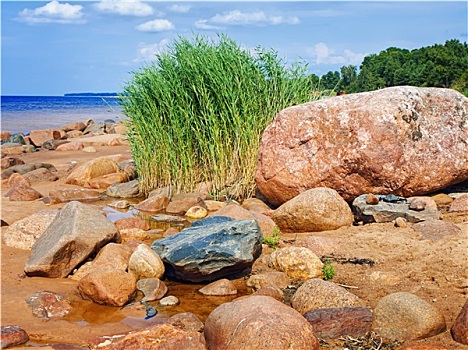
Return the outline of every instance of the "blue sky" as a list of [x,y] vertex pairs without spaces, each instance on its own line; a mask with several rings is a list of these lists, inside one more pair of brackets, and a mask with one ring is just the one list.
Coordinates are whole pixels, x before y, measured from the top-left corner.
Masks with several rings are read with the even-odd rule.
[[93,92],[120,91],[131,77],[131,73],[151,61],[156,53],[165,49],[178,35],[189,36],[198,33],[215,38],[217,32],[225,33],[244,48],[262,47],[275,49],[286,62],[301,60],[308,63],[310,72],[320,76],[348,64],[359,65],[365,55],[379,52],[389,47],[412,49],[444,42],[450,39],[467,41],[467,1],[417,1],[413,2],[401,1],[386,2],[382,1],[261,1],[257,2],[243,1],[230,2],[226,1],[185,1],[169,2],[129,0],[77,1],[1,1],[1,95],[62,95],[68,92]]

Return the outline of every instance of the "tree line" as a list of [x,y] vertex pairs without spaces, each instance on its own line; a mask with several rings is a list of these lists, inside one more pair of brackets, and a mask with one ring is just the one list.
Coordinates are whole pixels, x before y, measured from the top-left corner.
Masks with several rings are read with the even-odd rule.
[[365,57],[358,70],[358,66],[350,65],[341,67],[340,71],[331,71],[319,78],[316,74],[311,76],[312,82],[320,88],[351,93],[376,90],[386,87],[408,85],[422,87],[439,87],[456,89],[468,97],[468,45],[456,39],[446,41],[444,45],[439,44],[412,50],[391,47],[377,54],[372,54]]

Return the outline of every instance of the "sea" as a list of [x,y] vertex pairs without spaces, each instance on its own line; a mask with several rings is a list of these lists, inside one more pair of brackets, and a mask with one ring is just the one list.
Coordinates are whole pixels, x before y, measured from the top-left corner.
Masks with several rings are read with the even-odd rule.
[[93,96],[1,96],[1,130],[10,132],[12,134],[21,132],[27,134],[32,130],[55,128],[57,129],[68,124],[76,122],[85,122],[90,119],[96,122],[100,122],[110,119],[116,121],[127,119],[120,107],[118,98],[106,96],[105,97]]

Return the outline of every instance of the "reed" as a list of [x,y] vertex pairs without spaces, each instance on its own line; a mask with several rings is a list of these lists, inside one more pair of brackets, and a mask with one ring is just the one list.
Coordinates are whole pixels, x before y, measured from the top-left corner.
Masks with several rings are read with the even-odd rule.
[[244,199],[253,195],[255,187],[254,176],[260,139],[265,128],[282,108],[319,98],[307,73],[306,65],[297,63],[287,68],[275,51],[258,48],[253,53],[243,50],[231,39],[224,35],[218,35],[217,39],[210,39],[196,34],[193,38],[180,37],[164,52],[158,55],[153,63],[135,71],[120,97],[123,111],[130,119],[129,139],[132,153],[138,168],[141,189],[145,193],[160,187],[171,186],[173,193],[193,191],[200,182],[211,183],[213,197]]

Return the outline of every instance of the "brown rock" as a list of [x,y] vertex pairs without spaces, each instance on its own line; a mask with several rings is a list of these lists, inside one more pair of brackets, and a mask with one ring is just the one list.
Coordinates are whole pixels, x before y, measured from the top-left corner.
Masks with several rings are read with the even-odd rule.
[[250,276],[248,280],[246,281],[246,285],[255,289],[259,289],[264,288],[269,286],[273,286],[282,289],[286,288],[287,286],[291,284],[291,278],[283,272],[277,271],[271,272],[266,272]]
[[117,219],[114,223],[117,227],[119,230],[133,228],[138,228],[146,231],[150,229],[150,226],[148,222],[141,219],[137,217],[131,217],[127,218]]
[[61,139],[61,135],[60,131],[53,129],[45,129],[41,130],[33,130],[31,131],[29,136],[30,140],[31,143],[37,147],[41,147],[42,146],[44,142],[51,140],[57,140]]
[[149,197],[145,200],[141,202],[136,206],[135,205],[135,209],[142,211],[151,212],[158,212],[164,210],[168,206],[170,201],[168,197],[164,194],[160,194],[160,195],[151,196]]
[[464,212],[468,211],[468,194],[464,194],[453,200],[455,201],[453,201],[451,204],[449,210],[451,212]]
[[262,137],[256,174],[257,187],[270,203],[279,206],[309,188],[326,187],[335,189],[349,202],[360,195],[367,193],[391,193],[405,197],[432,192],[445,187],[468,179],[467,155],[465,142],[468,138],[468,129],[463,126],[467,116],[468,99],[458,92],[450,89],[406,87],[400,86],[369,92],[348,95],[320,100],[284,109],[266,129]]
[[204,195],[195,193],[191,193],[187,194],[180,194],[172,197],[171,201],[166,208],[166,213],[170,214],[183,215],[193,206],[200,206],[206,209],[206,206],[203,201],[205,197]]
[[46,181],[54,181],[58,180],[59,177],[58,177],[56,172],[51,171],[50,169],[44,168],[39,168],[27,173],[23,175],[25,179],[26,179],[31,183]]
[[446,330],[446,323],[443,315],[432,305],[413,294],[404,292],[398,292],[390,294],[379,300],[374,310],[374,317],[372,326],[372,330],[383,337],[392,340],[409,340],[422,339],[434,336]]
[[209,349],[217,350],[226,349],[252,349],[265,350],[274,349],[319,350],[319,342],[312,328],[305,318],[293,309],[274,299],[267,296],[253,295],[249,297],[222,304],[213,311],[206,319],[204,332],[206,341]]
[[334,339],[347,336],[354,337],[362,337],[367,335],[370,331],[372,323],[372,313],[370,309],[365,307],[341,307],[337,308],[324,308],[309,310],[303,315],[312,326],[316,334],[319,338]]
[[6,140],[12,136],[10,132],[6,131],[0,131],[0,139],[1,141],[5,141]]
[[205,204],[208,211],[213,212],[211,211],[216,211],[227,205],[227,203],[214,200],[204,200]]
[[375,205],[379,203],[379,198],[375,195],[371,193],[369,194],[368,195],[366,199],[366,203],[370,205]]
[[261,288],[254,292],[252,295],[259,295],[268,296],[277,300],[281,302],[283,301],[284,297],[282,290],[277,287],[269,285]]
[[208,214],[208,210],[205,208],[197,205],[188,209],[186,213],[185,214],[186,217],[193,219],[201,219],[207,216]]
[[306,237],[298,243],[299,245],[307,248],[315,254],[320,257],[324,255],[329,255],[336,251],[340,246],[338,240],[333,238],[321,236],[313,236],[309,237]]
[[141,291],[144,295],[140,302],[148,301],[152,301],[160,299],[164,297],[168,290],[168,289],[164,282],[157,278],[145,278],[139,280],[136,285],[137,289]]
[[269,266],[279,271],[285,272],[290,278],[299,279],[304,281],[313,278],[323,276],[323,264],[317,256],[308,249],[304,247],[289,246],[289,247],[282,248],[274,251],[270,256]]
[[42,291],[36,293],[32,295],[27,299],[27,303],[32,307],[32,312],[33,316],[43,319],[48,319],[54,317],[63,317],[69,313],[72,308],[69,302],[66,300],[62,294],[55,293],[46,291]]
[[422,234],[421,239],[426,240],[437,240],[442,238],[446,236],[453,235],[461,234],[462,231],[460,227],[450,222],[438,220],[433,220],[429,221],[424,221],[413,225],[412,229]]
[[198,332],[185,331],[178,327],[167,324],[162,324],[127,333],[109,336],[101,336],[91,339],[88,346],[92,350],[140,350],[144,349],[165,350],[179,350],[183,349],[198,350],[207,350],[204,338],[202,334]]
[[17,157],[5,157],[1,159],[1,169],[3,170],[11,167],[17,165],[24,164],[24,161],[21,159]]
[[119,269],[111,269],[105,267],[98,269],[93,269],[91,272],[81,279],[78,285],[78,290],[81,296],[85,299],[90,300],[98,304],[114,306],[122,306],[128,302],[133,297],[136,290],[136,282],[135,278],[132,274]]
[[348,226],[352,224],[354,219],[353,215],[349,206],[339,195],[337,191],[327,188],[316,188],[304,192],[280,206],[272,215],[272,219],[278,226],[282,232],[313,232],[329,230],[333,230],[343,226]]
[[83,131],[73,130],[71,131],[66,132],[66,138],[69,139],[78,138],[83,136]]
[[121,172],[116,162],[107,157],[99,157],[94,159],[93,159],[78,167],[66,178],[66,184],[73,184],[81,186],[86,185],[90,180],[104,175]]
[[58,146],[56,149],[56,151],[65,151],[63,152],[72,151],[78,151],[83,149],[84,148],[84,144],[81,142],[70,142]]
[[42,194],[27,184],[23,182],[15,186],[10,189],[5,195],[5,197],[8,197],[10,201],[33,201],[42,197],[43,197]]
[[169,227],[168,230],[167,228],[163,235],[164,238],[172,236],[179,233],[180,231],[177,229],[173,227]]
[[6,181],[5,186],[11,188],[16,186],[22,183],[26,186],[29,186],[30,188],[31,182],[26,179],[22,174],[18,173],[13,173]]
[[457,318],[450,331],[453,339],[461,344],[468,345],[468,300],[467,300],[461,310]]
[[145,278],[151,278],[153,277],[160,278],[164,275],[165,269],[164,265],[161,259],[150,247],[145,244],[140,244],[135,250],[132,254],[129,261],[129,268],[135,275],[138,279]]
[[25,330],[18,326],[12,325],[6,325],[0,327],[0,348],[4,349],[11,346],[15,346],[23,344],[29,341],[29,337]]
[[100,198],[101,192],[95,190],[79,188],[78,189],[74,188],[65,188],[63,189],[54,189],[49,191],[49,197],[55,197],[59,202],[80,201],[91,200],[95,200]]
[[300,286],[292,298],[291,301],[293,308],[303,314],[312,309],[328,308],[349,307],[365,306],[364,301],[355,295],[349,292],[345,289],[331,282],[326,281],[316,278],[314,278],[307,281]]
[[237,289],[234,283],[231,281],[227,279],[221,279],[207,285],[200,289],[199,288],[199,292],[205,295],[213,296],[217,296],[236,295],[237,293]]
[[245,200],[244,200],[242,204],[242,207],[250,211],[252,211],[260,213],[267,213],[272,212],[272,209],[265,203],[261,200],[257,198],[249,198]]
[[453,202],[453,198],[451,197],[447,194],[443,193],[439,193],[431,197],[438,207],[441,207],[448,206]]
[[82,131],[86,129],[86,124],[82,122],[77,122],[69,124],[68,124],[62,127],[61,129],[66,132],[75,131]]
[[186,312],[184,313],[180,313],[170,317],[165,323],[179,328],[185,331],[194,332],[202,332],[204,328],[203,322],[194,314],[190,312]]
[[133,252],[130,248],[122,244],[112,243],[108,243],[101,249],[94,259],[92,263],[92,268],[101,268],[107,266],[115,270],[119,269],[120,270],[126,271],[128,267],[130,257]]
[[141,243],[140,244],[150,239],[150,234],[149,236],[148,231],[143,230],[139,228],[129,228],[127,229],[119,229],[119,232],[121,236],[121,239],[122,243],[126,243],[132,241],[138,241]]
[[397,217],[394,221],[394,223],[395,227],[406,228],[408,225],[407,220],[405,218],[401,217]]

